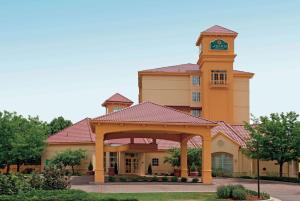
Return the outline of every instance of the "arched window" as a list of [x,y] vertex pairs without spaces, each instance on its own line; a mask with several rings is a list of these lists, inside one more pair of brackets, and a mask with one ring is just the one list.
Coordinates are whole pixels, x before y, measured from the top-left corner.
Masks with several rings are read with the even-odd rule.
[[212,156],[212,167],[213,173],[217,176],[232,176],[233,170],[233,158],[232,154],[227,153],[223,152],[219,152],[217,153],[213,153]]

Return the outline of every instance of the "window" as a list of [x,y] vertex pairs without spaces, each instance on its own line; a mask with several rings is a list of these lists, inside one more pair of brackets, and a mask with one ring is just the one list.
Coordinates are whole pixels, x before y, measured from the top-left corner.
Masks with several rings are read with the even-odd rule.
[[110,152],[109,155],[109,161],[110,165],[109,163],[110,167],[114,167],[114,164],[117,163],[118,165],[117,152]]
[[196,117],[199,117],[200,115],[200,109],[192,109],[192,115]]
[[223,70],[212,70],[211,73],[211,84],[216,85],[226,85],[227,83],[227,72]]
[[192,84],[195,85],[200,85],[200,76],[193,76],[192,79]]
[[157,158],[153,158],[152,161],[152,166],[159,166],[159,159]]
[[195,102],[200,102],[200,92],[193,92],[192,95],[192,100]]
[[120,111],[122,108],[120,106],[116,106],[113,108],[113,112]]

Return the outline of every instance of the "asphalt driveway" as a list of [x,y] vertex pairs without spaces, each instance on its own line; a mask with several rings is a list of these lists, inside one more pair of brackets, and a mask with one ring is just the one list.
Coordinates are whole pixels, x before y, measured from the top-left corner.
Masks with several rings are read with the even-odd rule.
[[[218,185],[222,185],[231,184],[241,184],[248,188],[253,190],[257,190],[257,185],[255,180],[244,179],[230,178],[215,178],[212,185],[196,184],[188,183],[184,184],[176,183],[169,183],[165,184],[160,182],[155,183],[151,182],[143,183],[133,183],[129,182],[123,183],[107,183],[103,185],[95,185],[89,184],[90,178],[84,177],[80,177],[73,181],[72,188],[75,189],[80,189],[89,192],[95,192],[118,193],[127,193],[134,192],[132,193],[145,192],[215,192]],[[267,192],[273,197],[279,198],[283,201],[300,201],[300,185],[284,182],[265,181],[261,181],[261,191]]]

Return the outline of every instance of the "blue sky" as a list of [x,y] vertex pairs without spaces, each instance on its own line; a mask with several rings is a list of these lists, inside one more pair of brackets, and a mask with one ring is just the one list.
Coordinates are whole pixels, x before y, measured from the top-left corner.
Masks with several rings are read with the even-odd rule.
[[200,32],[215,24],[222,25],[239,33],[236,42],[236,54],[235,69],[250,71],[256,74],[251,83],[251,111],[255,116],[268,114],[272,112],[300,111],[300,96],[299,92],[300,82],[300,44],[299,40],[300,32],[300,1],[206,1],[92,1],[61,0],[41,1],[0,1],[0,110],[16,111],[24,115],[39,115],[41,119],[48,121],[57,116],[61,115],[73,121],[77,121],[86,117],[93,117],[104,113],[101,103],[115,92],[120,92],[136,102],[138,94],[137,71],[144,69],[173,65],[197,61],[198,51],[195,42]]

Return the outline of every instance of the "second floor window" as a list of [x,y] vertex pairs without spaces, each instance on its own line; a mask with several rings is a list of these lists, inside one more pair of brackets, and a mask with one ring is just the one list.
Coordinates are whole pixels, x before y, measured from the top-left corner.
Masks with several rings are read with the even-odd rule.
[[200,92],[193,92],[192,95],[192,100],[195,102],[200,102]]
[[195,85],[200,85],[200,76],[192,76],[192,84]]
[[116,112],[121,110],[122,108],[120,106],[116,106],[113,108],[113,112]]
[[227,84],[227,72],[224,70],[212,70],[211,73],[211,84],[218,85],[223,85]]

